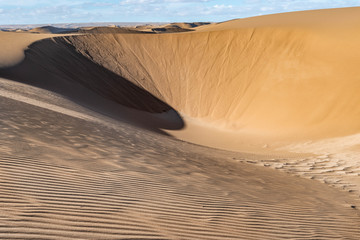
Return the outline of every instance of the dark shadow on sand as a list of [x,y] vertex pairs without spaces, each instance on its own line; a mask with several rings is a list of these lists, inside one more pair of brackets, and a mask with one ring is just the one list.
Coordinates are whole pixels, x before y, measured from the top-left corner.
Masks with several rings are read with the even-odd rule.
[[165,129],[178,130],[184,128],[184,122],[178,113],[170,106],[147,91],[137,86],[126,79],[105,68],[79,53],[64,37],[46,39],[33,43],[25,52],[25,59],[16,66],[0,69],[0,77],[20,82],[51,91],[60,94],[69,99],[87,108],[112,118],[142,127],[155,131],[165,133],[160,129]]

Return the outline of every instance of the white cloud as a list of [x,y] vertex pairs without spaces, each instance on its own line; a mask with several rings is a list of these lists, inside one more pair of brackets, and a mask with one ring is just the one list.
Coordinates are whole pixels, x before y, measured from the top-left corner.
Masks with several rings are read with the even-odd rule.
[[230,9],[234,6],[230,5],[226,5],[222,4],[223,5],[214,5],[213,7],[216,9],[223,9],[221,10],[226,9]]
[[274,9],[275,8],[267,6],[265,7],[261,7],[260,10],[263,11],[270,11]]

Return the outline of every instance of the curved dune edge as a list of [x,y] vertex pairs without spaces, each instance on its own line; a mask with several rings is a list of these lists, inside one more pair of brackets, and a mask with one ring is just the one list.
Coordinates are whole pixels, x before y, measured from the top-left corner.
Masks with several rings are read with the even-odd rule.
[[[0,42],[1,46],[0,53],[0,68],[8,67],[13,66],[19,63],[24,60],[25,56],[24,52],[28,46],[35,42],[40,40],[54,37],[54,35],[49,33],[47,34],[33,34],[23,33],[1,32],[0,30]],[[59,36],[63,36],[67,34],[59,34]]]

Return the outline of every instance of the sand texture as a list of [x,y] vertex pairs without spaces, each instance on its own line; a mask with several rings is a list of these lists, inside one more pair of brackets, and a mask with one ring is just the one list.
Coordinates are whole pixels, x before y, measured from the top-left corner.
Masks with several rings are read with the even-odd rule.
[[38,28],[20,33],[0,31],[0,119],[0,239],[360,239],[360,94],[360,7],[289,13],[234,20],[218,24],[184,23],[134,28],[98,27],[73,30],[48,27]]
[[[1,99],[1,179],[0,195],[2,203],[0,225],[0,239],[20,238],[53,239],[65,238],[73,239],[261,239],[294,238],[298,239],[325,238],[341,238],[356,239],[360,237],[360,220],[356,209],[351,208],[354,201],[325,185],[310,180],[292,177],[266,168],[238,162],[232,158],[252,158],[246,155],[215,150],[193,145],[140,129],[127,124],[114,123],[58,96],[44,91],[1,81],[4,91],[0,91]],[[49,104],[62,106],[49,111]]]

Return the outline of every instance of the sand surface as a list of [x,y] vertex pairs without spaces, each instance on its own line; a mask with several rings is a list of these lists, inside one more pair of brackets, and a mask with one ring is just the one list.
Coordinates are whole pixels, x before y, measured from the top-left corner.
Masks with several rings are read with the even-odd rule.
[[296,238],[300,239],[323,238],[341,238],[356,239],[360,237],[360,220],[354,199],[318,182],[294,177],[269,169],[237,161],[243,159],[266,159],[272,157],[267,155],[253,155],[220,151],[190,144],[120,122],[114,122],[52,93],[22,85],[16,85],[6,80],[1,80],[0,96],[1,100],[1,179],[0,195],[1,201],[0,238],[7,239],[19,238],[72,239],[262,239]]
[[360,239],[360,161],[360,111],[358,106],[360,85],[360,7],[272,15],[201,26],[194,31],[179,33],[159,34],[119,33],[103,28],[80,35],[65,35],[0,32],[0,95],[0,239],[283,239]]

